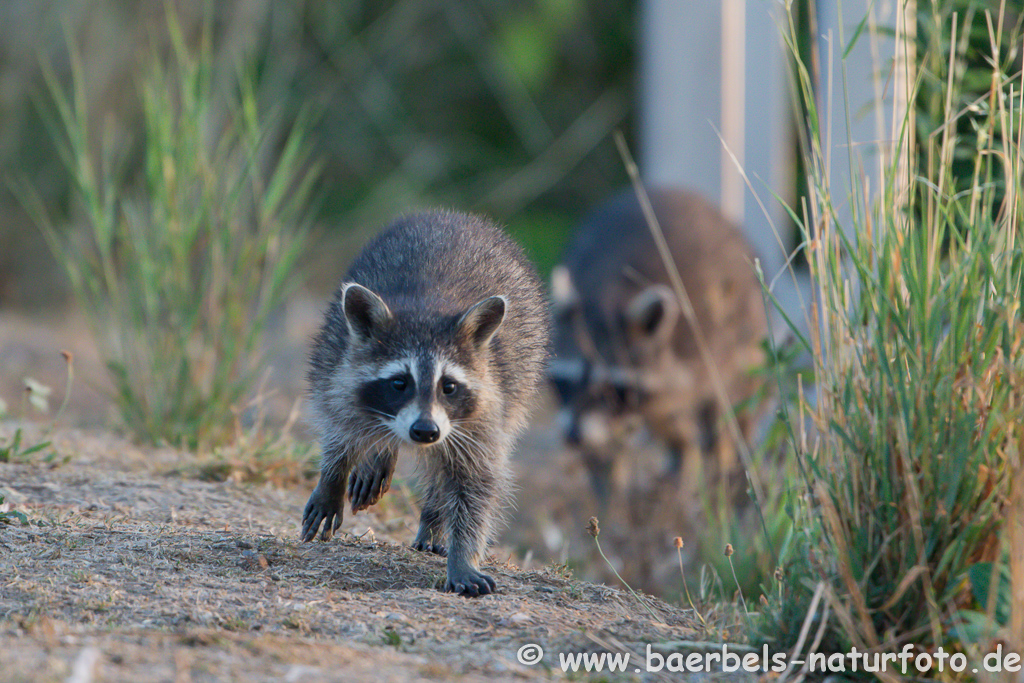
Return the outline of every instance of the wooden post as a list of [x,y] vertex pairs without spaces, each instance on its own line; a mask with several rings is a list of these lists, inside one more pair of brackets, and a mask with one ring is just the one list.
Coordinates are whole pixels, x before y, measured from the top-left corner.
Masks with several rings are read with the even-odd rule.
[[[724,213],[742,226],[761,258],[764,272],[770,279],[781,267],[794,243],[788,232],[783,235],[784,245],[781,249],[770,224],[785,231],[789,226],[788,216],[772,195],[791,196],[793,184],[789,131],[788,94],[780,29],[774,14],[779,4],[774,0],[645,0],[641,7],[640,36],[641,71],[639,160],[645,182],[678,185],[697,191],[721,207]],[[752,187],[744,179],[731,155],[739,162]],[[796,307],[795,294],[781,294]],[[778,281],[783,288],[791,283],[785,276]]]

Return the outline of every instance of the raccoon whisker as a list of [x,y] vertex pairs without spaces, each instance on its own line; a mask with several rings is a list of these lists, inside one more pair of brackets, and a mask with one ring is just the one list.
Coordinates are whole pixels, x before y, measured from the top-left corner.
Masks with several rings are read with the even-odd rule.
[[[457,444],[460,450],[471,457],[463,457],[458,459],[461,466],[469,469],[480,470],[487,460],[486,455],[486,450],[483,444],[464,430],[458,429],[452,429],[449,436],[452,437],[453,444]],[[452,461],[454,465],[456,461]]]
[[[371,438],[377,434],[390,432],[392,426],[383,420],[376,418],[375,420],[367,424],[360,425],[352,438],[357,440],[362,439]],[[382,412],[381,415],[387,415]]]
[[351,437],[351,441],[358,446],[358,450],[365,451],[365,444],[376,437],[380,436],[384,433],[381,425],[373,423],[362,426],[353,433]]
[[390,428],[385,428],[385,443],[387,447],[391,450],[396,450],[400,445],[400,441]]
[[354,428],[350,437],[351,440],[357,440],[363,437],[369,433],[378,429],[378,423],[365,423]]
[[394,439],[394,436],[388,428],[374,430],[369,434],[368,434],[365,440],[367,442],[375,436],[377,437],[369,446],[364,449],[364,452],[368,453],[378,449],[381,444],[386,443],[391,446]]
[[[450,464],[455,462],[457,458],[457,441],[453,439],[449,439],[441,444],[441,451],[444,457],[448,462]],[[449,437],[451,437],[450,433]]]
[[462,449],[474,451],[472,443],[467,438],[466,432],[455,425],[453,425],[448,437]]
[[358,451],[365,453],[371,450],[380,442],[390,436],[390,429],[385,425],[377,423],[372,423],[362,427],[353,435],[352,440],[356,445]]
[[466,430],[457,428],[453,428],[452,433],[457,435],[460,441],[470,448],[474,455],[483,456],[486,452],[486,446],[479,440]]
[[473,457],[473,450],[464,441],[456,429],[452,429],[449,433],[449,437],[444,444],[445,448],[445,456],[450,466],[455,467],[475,458],[466,458],[467,453]]
[[460,430],[453,425],[446,441],[446,445],[450,445],[455,450],[466,450],[467,446]]
[[393,420],[396,418],[396,415],[391,414],[368,406],[362,406],[362,410],[377,415]]
[[479,461],[480,457],[478,450],[470,443],[460,438],[452,441],[457,445],[457,449],[456,455],[463,466],[470,466],[475,462]]
[[350,428],[356,433],[364,432],[370,429],[375,429],[381,422],[375,418],[370,420],[361,419],[354,421],[350,424]]
[[372,424],[359,435],[359,439],[363,450],[367,451],[372,448],[371,443],[375,444],[385,438],[388,431],[378,424]]
[[[389,449],[390,445],[390,440],[386,434],[376,440],[366,451],[366,453],[379,453],[384,450]],[[385,448],[378,448],[384,443]]]

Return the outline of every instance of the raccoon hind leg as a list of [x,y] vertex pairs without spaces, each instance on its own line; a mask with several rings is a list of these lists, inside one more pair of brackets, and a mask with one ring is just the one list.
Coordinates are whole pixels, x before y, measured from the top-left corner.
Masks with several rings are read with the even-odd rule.
[[352,512],[356,513],[377,503],[383,495],[390,487],[396,464],[397,454],[394,449],[385,449],[376,452],[360,461],[355,467],[349,478],[349,496]]

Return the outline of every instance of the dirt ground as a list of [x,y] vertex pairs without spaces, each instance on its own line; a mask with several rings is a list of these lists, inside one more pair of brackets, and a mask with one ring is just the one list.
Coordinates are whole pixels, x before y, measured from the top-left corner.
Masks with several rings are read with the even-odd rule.
[[[657,474],[664,466],[664,455],[656,444],[629,454],[619,473],[619,485],[607,510],[598,510],[580,457],[563,449],[555,422],[555,397],[543,392],[529,428],[519,443],[513,458],[517,486],[516,503],[502,540],[529,569],[553,563],[570,564],[580,578],[611,584],[618,583],[615,573],[598,553],[591,538],[584,532],[589,516],[598,515],[602,522],[602,548],[616,570],[630,585],[656,595],[678,597],[681,581],[674,538],[681,535],[687,541],[682,556],[687,563],[697,556],[700,539],[696,491],[683,491],[659,481]],[[67,368],[61,350],[73,352],[74,374],[69,404],[58,424],[102,430],[118,422],[104,394],[109,383],[84,319],[76,313],[37,315],[0,311],[0,400],[6,402],[9,415],[34,419],[48,425],[63,396]],[[271,322],[273,328],[267,337],[274,343],[267,353],[265,407],[277,422],[283,422],[305,390],[304,380],[309,340],[320,321],[322,299],[308,294],[295,297]],[[24,381],[28,376],[51,388],[51,416],[42,415],[23,403]],[[301,419],[291,431],[297,440],[311,442],[313,438]],[[733,539],[712,539],[716,548]],[[701,481],[699,474],[685,478],[692,483]]]
[[[444,575],[444,559],[415,552],[406,546],[413,532],[400,498],[379,512],[348,516],[342,536],[328,543],[299,543],[299,518],[308,490],[202,481],[180,475],[194,458],[168,449],[143,449],[105,432],[63,430],[53,435],[53,446],[20,462],[0,464],[0,487],[9,507],[25,513],[33,523],[0,525],[0,679],[7,681],[95,680],[152,681],[275,680],[300,681],[512,680],[557,677],[557,652],[597,651],[606,646],[642,654],[646,643],[685,640],[695,636],[691,614],[649,597],[646,608],[627,592],[571,579],[553,568],[525,571],[493,555],[486,566],[499,583],[498,594],[470,600],[436,590]],[[527,642],[543,646],[543,664],[528,668],[517,661],[516,651]],[[0,426],[0,439],[10,437],[13,423]],[[37,427],[28,429],[29,443],[42,437]]]
[[[514,458],[519,491],[507,531],[485,566],[498,582],[498,594],[474,600],[441,593],[445,560],[410,550],[417,515],[400,470],[391,492],[371,511],[346,518],[342,535],[327,543],[298,543],[300,513],[315,479],[277,485],[202,481],[195,454],[137,446],[110,431],[115,417],[103,396],[105,376],[84,322],[72,315],[42,317],[0,312],[0,396],[7,404],[8,420],[0,423],[0,447],[23,425],[27,444],[51,438],[51,448],[0,465],[1,512],[15,510],[28,516],[32,525],[0,524],[0,681],[356,681],[561,679],[557,653],[624,651],[633,655],[627,679],[659,680],[663,674],[636,674],[648,642],[676,652],[701,635],[690,611],[647,597],[646,607],[628,592],[579,579],[614,583],[614,574],[583,529],[595,508],[581,464],[560,448],[550,405],[541,405]],[[677,491],[642,490],[612,506],[621,519],[602,519],[601,543],[612,564],[636,588],[679,583],[678,559],[671,539],[686,532],[687,519]],[[316,302],[306,301],[282,315],[271,354],[274,409],[284,414],[301,394],[306,342],[319,316]],[[69,407],[56,423],[23,403],[26,376],[52,387],[51,412],[61,401],[66,369],[60,350],[73,352],[75,375]],[[520,646],[539,643],[546,653],[538,664],[529,667],[516,660]],[[309,439],[301,422],[293,432],[299,443]]]

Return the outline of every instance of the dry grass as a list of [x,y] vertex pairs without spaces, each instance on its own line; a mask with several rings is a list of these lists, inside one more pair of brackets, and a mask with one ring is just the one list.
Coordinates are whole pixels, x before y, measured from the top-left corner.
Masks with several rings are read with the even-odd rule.
[[[997,640],[1020,647],[1008,615],[1021,607],[1011,600],[1010,588],[1022,585],[1020,537],[1012,520],[1020,518],[1021,406],[1024,402],[1024,330],[1019,319],[1024,282],[1024,253],[1020,248],[1023,108],[1021,71],[1000,50],[1016,50],[1017,38],[1002,45],[1005,2],[996,8],[951,19],[949,52],[934,55],[949,71],[928,74],[902,41],[910,34],[897,31],[892,137],[883,146],[877,188],[854,172],[848,184],[831,182],[829,118],[819,115],[810,65],[797,61],[796,83],[806,112],[804,148],[809,177],[807,200],[792,212],[801,219],[813,284],[810,333],[802,342],[813,357],[817,400],[799,404],[795,444],[806,494],[794,500],[797,522],[788,560],[794,580],[765,633],[775,643],[793,642],[793,624],[827,623],[820,651],[858,648],[886,652],[908,643],[931,652],[940,647],[979,662]],[[971,31],[987,34],[986,70],[972,75],[988,84],[983,107],[958,108],[969,81],[961,68]],[[929,77],[945,84],[940,97],[941,125],[916,123],[914,109],[899,102],[912,102]],[[819,580],[824,613],[793,620],[794,605],[807,605]],[[974,170],[968,191],[958,190],[956,156],[969,158]],[[960,125],[976,130],[976,143],[958,139]],[[839,198],[851,197],[851,218],[845,219]],[[927,674],[961,681],[967,674]],[[1003,585],[990,578],[1016,571]]]

